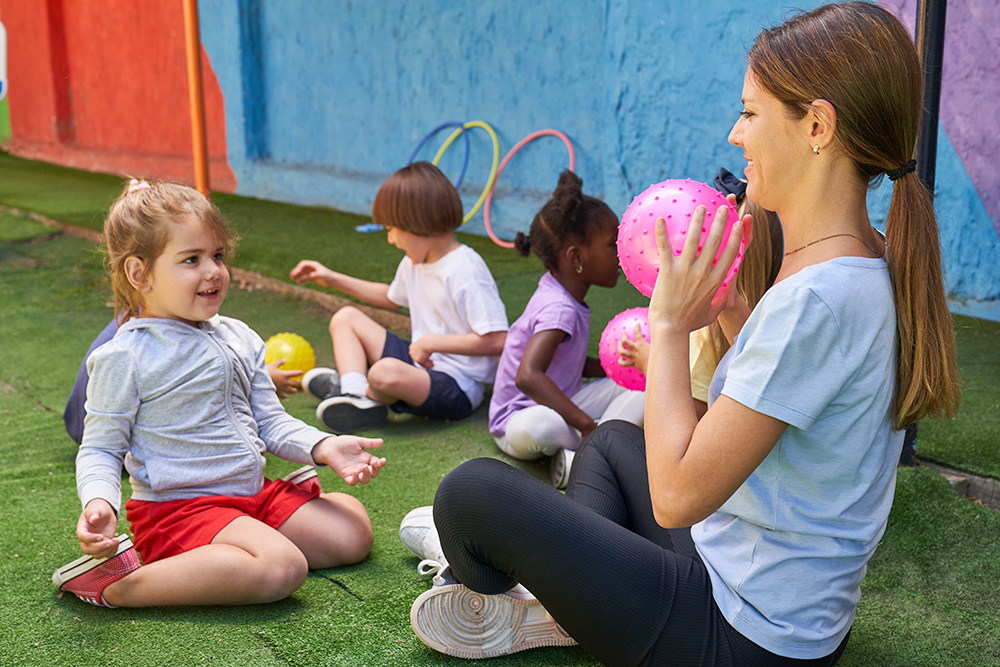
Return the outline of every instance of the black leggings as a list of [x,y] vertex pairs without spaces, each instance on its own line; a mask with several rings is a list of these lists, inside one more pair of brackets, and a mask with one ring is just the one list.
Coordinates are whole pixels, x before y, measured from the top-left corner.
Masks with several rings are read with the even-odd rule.
[[696,552],[688,529],[664,530],[653,519],[647,479],[643,430],[625,422],[615,421],[600,425],[577,451],[566,496],[531,476],[495,459],[476,459],[458,466],[440,485],[434,503],[434,519],[455,578],[481,594],[503,593],[519,582],[530,590],[564,629],[601,662],[608,665],[833,665],[848,641],[826,658],[810,661],[792,660],[766,651],[732,629],[714,603],[708,572]]

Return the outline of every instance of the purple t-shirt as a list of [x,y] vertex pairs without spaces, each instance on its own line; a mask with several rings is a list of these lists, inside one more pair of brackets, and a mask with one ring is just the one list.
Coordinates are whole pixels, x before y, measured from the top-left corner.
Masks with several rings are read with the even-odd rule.
[[582,375],[588,349],[590,324],[590,308],[585,304],[577,302],[548,271],[541,278],[538,286],[522,314],[509,329],[498,366],[489,412],[489,430],[496,438],[504,435],[506,422],[518,411],[538,404],[517,388],[515,381],[517,372],[527,344],[536,333],[551,330],[564,331],[566,336],[557,349],[546,373],[563,393],[572,398],[582,387]]

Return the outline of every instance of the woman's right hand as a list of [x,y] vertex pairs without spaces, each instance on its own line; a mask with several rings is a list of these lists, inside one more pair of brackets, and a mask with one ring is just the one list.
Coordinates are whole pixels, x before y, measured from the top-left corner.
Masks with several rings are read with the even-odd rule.
[[660,218],[656,220],[656,238],[660,264],[648,311],[650,327],[667,327],[685,333],[689,333],[713,322],[735,292],[735,279],[720,291],[723,281],[739,250],[740,243],[744,236],[749,239],[752,219],[749,215],[736,222],[718,262],[713,261],[720,247],[729,211],[729,206],[720,206],[715,213],[709,232],[702,249],[698,249],[701,236],[699,231],[704,224],[707,209],[699,205],[693,214],[683,247],[679,249],[672,249],[666,232],[664,219]]

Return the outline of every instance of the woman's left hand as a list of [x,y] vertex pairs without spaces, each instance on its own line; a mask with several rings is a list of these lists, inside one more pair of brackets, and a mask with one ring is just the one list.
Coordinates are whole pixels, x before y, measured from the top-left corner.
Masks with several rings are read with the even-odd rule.
[[656,221],[656,237],[660,263],[657,277],[651,297],[648,314],[650,326],[668,326],[682,332],[689,333],[713,322],[734,296],[735,290],[734,280],[720,288],[738,252],[741,240],[751,241],[752,217],[746,216],[735,223],[718,262],[713,261],[721,245],[729,210],[729,206],[720,206],[716,211],[702,250],[697,249],[701,238],[700,230],[705,221],[706,209],[699,205],[693,214],[683,247],[678,249],[671,248],[662,217]]

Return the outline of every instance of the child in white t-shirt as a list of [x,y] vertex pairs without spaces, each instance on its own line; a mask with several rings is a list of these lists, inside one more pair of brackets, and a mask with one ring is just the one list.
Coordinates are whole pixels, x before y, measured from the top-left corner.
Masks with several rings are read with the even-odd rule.
[[408,412],[433,418],[455,420],[468,416],[483,400],[486,386],[492,383],[508,326],[505,308],[487,264],[475,251],[458,241],[453,233],[462,223],[462,204],[456,189],[434,165],[419,161],[392,174],[379,189],[373,205],[373,221],[388,228],[388,242],[406,252],[390,284],[368,281],[336,272],[313,260],[301,260],[289,274],[298,283],[310,281],[326,287],[331,287],[376,306],[393,310],[406,307],[410,310],[412,343],[397,336],[353,306],[340,308],[331,319],[330,329],[337,369],[318,368],[306,373],[301,382],[306,392],[320,400],[316,416],[332,431],[339,434],[380,426],[388,416],[387,406],[397,412]]

